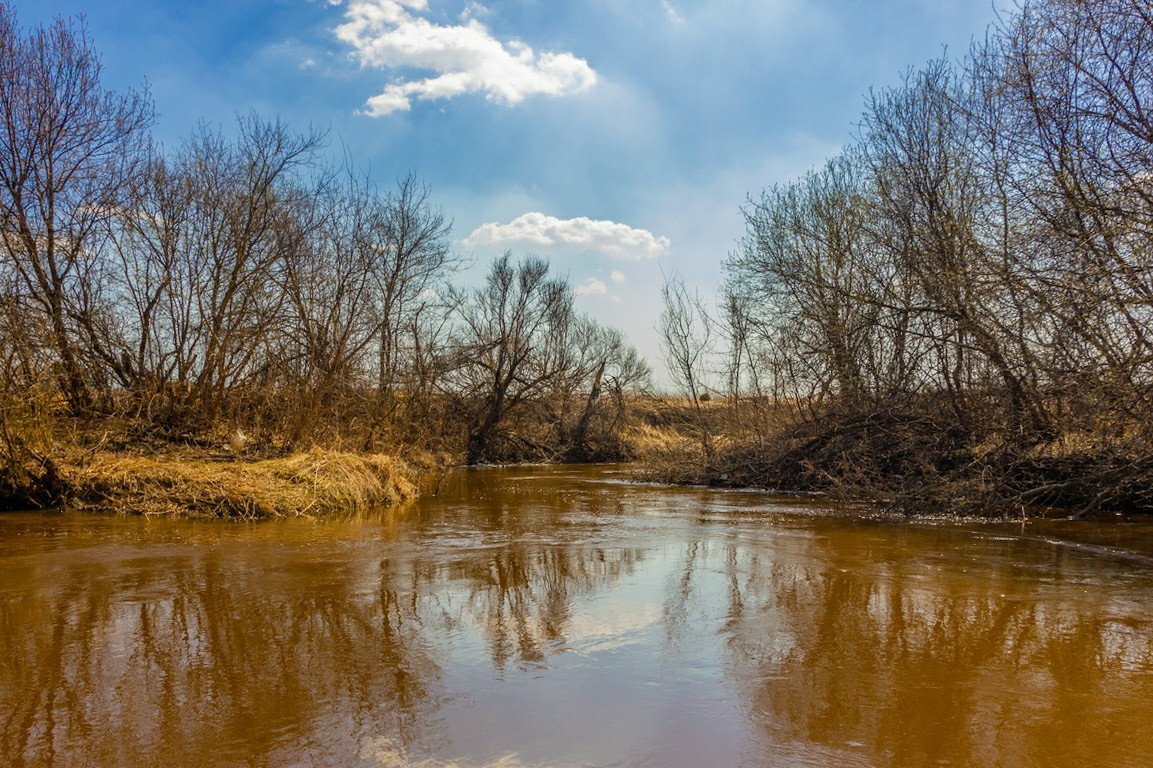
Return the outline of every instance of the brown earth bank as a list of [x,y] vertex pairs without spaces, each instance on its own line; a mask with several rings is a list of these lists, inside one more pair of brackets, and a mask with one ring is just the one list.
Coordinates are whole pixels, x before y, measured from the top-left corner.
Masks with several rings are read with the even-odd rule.
[[[763,488],[789,492],[815,493],[847,501],[867,501],[882,509],[912,515],[945,515],[990,517],[1089,516],[1098,513],[1153,513],[1153,446],[1138,438],[1115,435],[1106,440],[1073,433],[1022,441],[992,426],[977,428],[957,422],[928,402],[916,403],[899,408],[797,415],[795,407],[740,406],[729,402],[692,403],[669,401],[647,414],[635,448],[644,476],[658,482]],[[992,413],[988,425],[999,423]]]
[[287,431],[253,422],[243,430],[217,423],[171,431],[145,421],[117,416],[76,418],[42,409],[35,419],[0,421],[0,511],[61,507],[137,514],[227,518],[264,518],[331,515],[399,504],[422,493],[435,493],[454,467],[475,463],[572,462],[622,461],[631,458],[623,417],[593,418],[577,444],[552,410],[525,408],[491,430],[483,458],[474,462],[467,451],[468,426],[464,419],[429,420],[422,427],[392,428],[387,435],[361,428],[317,430],[315,442],[297,439]]
[[246,518],[263,518],[331,515],[399,504],[415,494],[412,469],[398,457],[382,454],[352,454],[316,448],[282,457],[247,460],[209,455],[177,454],[141,456],[99,452],[83,463],[68,466],[69,501],[76,506],[148,515],[181,515]]
[[248,450],[240,439],[169,443],[153,440],[127,441],[125,435],[114,438],[105,430],[96,438],[78,432],[52,440],[50,445],[24,446],[19,453],[9,450],[0,472],[0,510],[57,507],[147,515],[250,519],[341,514],[400,504],[417,495],[422,484],[435,483],[448,458],[427,452],[411,452],[406,459],[394,454],[313,447],[305,450],[263,449]]
[[[587,453],[575,454],[558,442],[546,413],[531,414],[506,424],[492,441],[488,463],[630,461],[641,479],[655,482],[755,488],[824,495],[838,500],[869,502],[870,509],[919,515],[954,515],[991,517],[1086,516],[1102,512],[1153,513],[1153,451],[1138,441],[1113,440],[1108,446],[1069,434],[1021,445],[994,433],[973,433],[926,407],[798,416],[790,408],[754,406],[719,399],[696,404],[672,397],[645,396],[629,399],[627,416]],[[433,493],[453,467],[466,464],[466,447],[441,439],[434,447],[405,445],[394,450],[366,449],[361,439],[302,449],[268,438],[235,444],[235,434],[220,429],[177,440],[145,435],[123,422],[60,422],[49,436],[8,451],[0,471],[0,508],[21,509],[63,506],[134,514],[232,518],[322,516],[398,504],[421,493]]]

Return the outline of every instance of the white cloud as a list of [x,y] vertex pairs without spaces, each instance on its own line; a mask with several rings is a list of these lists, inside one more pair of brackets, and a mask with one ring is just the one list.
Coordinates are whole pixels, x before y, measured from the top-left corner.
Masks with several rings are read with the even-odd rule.
[[596,251],[615,259],[638,260],[654,258],[668,252],[671,244],[668,238],[656,236],[647,230],[634,228],[624,224],[605,220],[594,220],[584,217],[564,220],[537,212],[529,212],[506,224],[486,223],[474,230],[463,242],[467,247],[519,244],[533,246],[552,246],[559,245],[586,251]]
[[608,286],[601,280],[594,277],[590,277],[572,290],[577,296],[586,295],[608,295]]
[[466,21],[470,18],[489,15],[490,11],[486,6],[474,0],[465,0],[465,7],[460,16],[461,21]]
[[610,278],[613,282],[618,283],[624,282],[626,279],[624,273],[618,270],[613,270],[610,274]]
[[643,645],[658,631],[663,611],[658,604],[647,603],[639,605],[611,602],[604,606],[599,606],[587,612],[577,612],[571,618],[565,632],[567,644],[574,652],[584,655],[602,654],[632,645]]
[[410,108],[412,99],[431,100],[451,98],[469,93],[484,93],[489,100],[512,106],[533,95],[562,95],[586,91],[596,83],[597,75],[585,60],[568,53],[537,52],[519,39],[501,43],[475,16],[485,13],[484,5],[468,2],[460,25],[439,25],[413,13],[428,12],[427,0],[352,0],[345,14],[346,22],[335,29],[338,38],[351,46],[362,67],[381,69],[409,68],[436,72],[436,76],[415,80],[397,80],[366,102],[364,113],[375,117]]

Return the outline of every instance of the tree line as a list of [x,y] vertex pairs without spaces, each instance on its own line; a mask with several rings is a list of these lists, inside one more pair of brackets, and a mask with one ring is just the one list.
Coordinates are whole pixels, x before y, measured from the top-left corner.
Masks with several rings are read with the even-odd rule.
[[[1001,495],[1018,503],[1073,503],[1087,511],[1110,503],[1153,506],[1153,329],[1153,10],[1145,0],[1024,0],[961,59],[940,58],[908,73],[899,85],[870,92],[854,141],[835,157],[797,180],[771,187],[745,205],[746,238],[726,263],[727,280],[710,327],[701,322],[703,305],[674,281],[666,290],[665,337],[671,370],[694,399],[711,386],[733,395],[749,445],[762,445],[767,434],[788,437],[760,455],[759,472],[814,488],[854,482],[890,490],[910,480],[995,478]],[[723,334],[725,360],[696,355],[692,340]]]
[[110,91],[101,84],[101,63],[81,22],[65,19],[25,30],[9,3],[0,3],[0,399],[0,440],[9,487],[50,464],[44,438],[60,415],[71,420],[118,419],[136,439],[194,439],[237,427],[259,431],[285,446],[337,440],[368,448],[409,444],[464,446],[472,463],[516,454],[590,456],[613,451],[626,391],[647,385],[649,368],[620,334],[577,312],[567,278],[551,274],[544,259],[506,255],[493,263],[483,287],[468,289],[451,284],[464,260],[450,248],[450,221],[413,173],[387,191],[330,156],[326,135],[254,114],[240,116],[231,130],[200,123],[174,151],[152,141],[153,105],[146,90]]

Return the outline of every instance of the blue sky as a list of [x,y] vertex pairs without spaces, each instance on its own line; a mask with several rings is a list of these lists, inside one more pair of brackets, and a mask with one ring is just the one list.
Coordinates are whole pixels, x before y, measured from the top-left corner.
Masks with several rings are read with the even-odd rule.
[[851,139],[869,88],[898,84],[901,73],[947,51],[959,56],[996,18],[989,0],[213,0],[14,0],[23,25],[82,13],[104,62],[106,86],[119,89],[147,82],[160,116],[154,135],[175,147],[200,119],[230,127],[237,112],[279,116],[298,129],[319,126],[384,188],[411,170],[431,186],[434,200],[453,219],[454,248],[477,260],[476,274],[503,250],[544,256],[578,288],[578,306],[607,324],[618,326],[659,371],[662,367],[656,333],[662,274],[675,272],[710,297],[721,279],[720,265],[744,234],[740,208],[748,196],[797,176],[832,155]]

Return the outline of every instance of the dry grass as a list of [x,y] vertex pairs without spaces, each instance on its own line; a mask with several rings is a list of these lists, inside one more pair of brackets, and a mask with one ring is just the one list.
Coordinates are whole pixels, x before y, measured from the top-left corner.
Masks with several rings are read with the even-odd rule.
[[640,424],[627,429],[624,436],[640,461],[649,461],[695,454],[699,452],[699,442],[675,427]]
[[315,449],[285,457],[248,461],[176,454],[148,456],[97,453],[82,464],[70,465],[64,471],[73,504],[131,514],[201,517],[263,518],[317,516],[355,512],[398,503],[416,494],[407,465],[396,457],[379,454],[363,455]]

